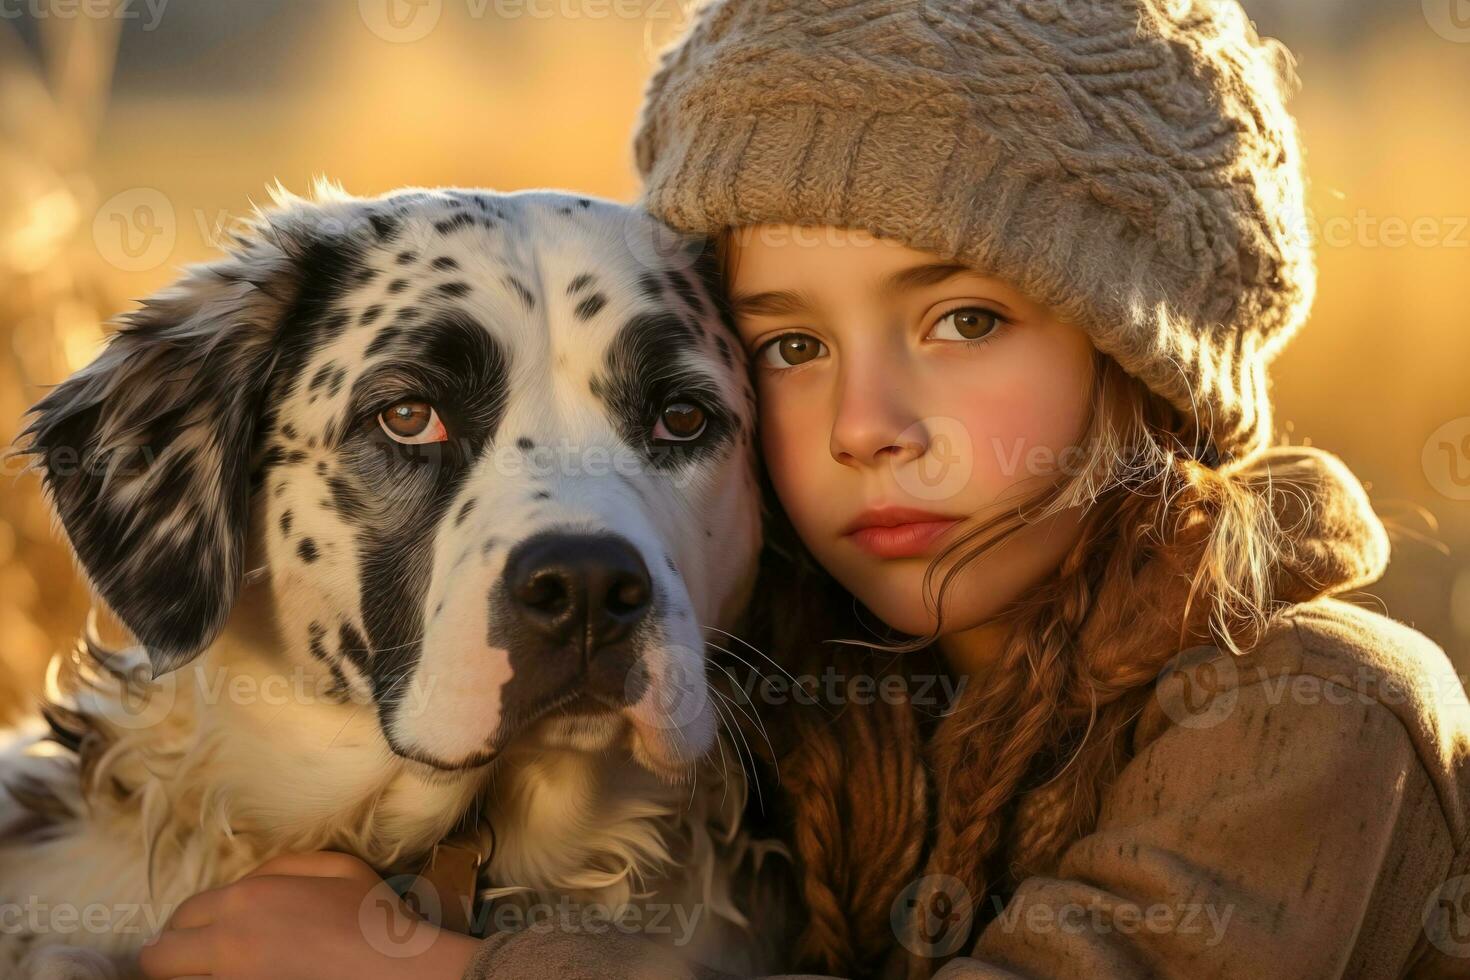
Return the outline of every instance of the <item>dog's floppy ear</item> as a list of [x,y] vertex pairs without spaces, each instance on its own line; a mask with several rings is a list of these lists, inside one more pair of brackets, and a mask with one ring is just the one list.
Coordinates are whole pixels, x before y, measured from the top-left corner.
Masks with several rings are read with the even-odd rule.
[[242,580],[249,505],[251,460],[268,387],[281,349],[281,328],[298,301],[305,258],[313,247],[309,204],[296,199],[296,207],[260,215],[233,234],[228,258],[189,267],[178,282],[143,301],[141,309],[117,317],[119,326],[98,358],[49,392],[33,409],[21,451],[31,457],[74,551],[95,591],[147,649],[155,677],[190,661],[215,638],[226,619]]

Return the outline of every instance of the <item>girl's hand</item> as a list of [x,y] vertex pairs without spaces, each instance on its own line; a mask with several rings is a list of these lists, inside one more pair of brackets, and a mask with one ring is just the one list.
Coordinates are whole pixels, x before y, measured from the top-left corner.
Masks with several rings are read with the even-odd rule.
[[413,913],[386,882],[362,861],[340,852],[320,852],[278,856],[233,884],[196,895],[179,905],[163,931],[143,948],[139,962],[145,976],[152,979],[208,976],[223,980],[396,980],[400,978],[459,980],[479,943],[473,938],[438,928]]

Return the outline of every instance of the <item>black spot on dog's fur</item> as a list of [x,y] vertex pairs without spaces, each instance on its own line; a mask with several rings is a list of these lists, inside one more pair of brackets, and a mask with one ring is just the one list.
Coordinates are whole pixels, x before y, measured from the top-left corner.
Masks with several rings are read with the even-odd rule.
[[508,274],[504,278],[505,282],[515,290],[528,310],[534,310],[536,302],[534,294],[516,277]]
[[366,672],[368,648],[366,642],[360,633],[350,624],[346,622],[342,622],[339,627],[339,643],[341,655],[352,662],[361,671]]
[[643,272],[638,276],[637,283],[645,298],[656,301],[662,300],[664,292],[662,280],[653,272]]
[[374,214],[369,217],[369,221],[380,242],[388,243],[396,238],[400,230],[400,225],[395,219],[381,214]]
[[309,382],[308,389],[309,392],[316,392],[323,387],[327,383],[338,368],[337,362],[328,362],[320,367],[314,374]]
[[584,321],[592,317],[603,308],[606,302],[605,298],[600,292],[587,297],[578,304],[574,312],[578,320]]
[[367,358],[375,358],[387,350],[403,333],[402,329],[396,326],[382,328],[365,349],[363,355]]
[[339,394],[347,376],[347,369],[343,367],[334,372],[328,384],[327,395],[334,398]]
[[459,264],[454,258],[447,256],[442,256],[433,260],[431,267],[438,271],[449,271],[459,269]]
[[330,496],[330,506],[343,520],[355,526],[367,517],[368,507],[359,490],[347,480],[340,476],[332,476],[327,481]]
[[694,282],[681,270],[666,270],[665,275],[668,286],[687,304],[691,311],[698,315],[702,315],[705,311],[700,291]]
[[590,273],[582,273],[569,282],[565,293],[569,296],[573,295],[578,291],[594,282],[596,278]]
[[529,451],[535,448],[535,444],[533,440],[528,437],[523,436],[518,438],[516,444],[519,449],[523,451]]
[[455,521],[455,527],[463,525],[475,508],[476,502],[476,498],[471,498],[462,505],[456,516]]
[[319,557],[319,551],[312,538],[308,537],[302,539],[298,546],[298,554],[302,561],[309,564],[315,562]]
[[464,282],[455,281],[441,284],[434,288],[436,292],[445,296],[457,298],[466,295],[470,290],[469,284]]
[[309,649],[313,656],[324,662],[328,662],[330,659],[323,642],[326,630],[319,622],[312,621],[308,626]]
[[346,311],[338,311],[327,316],[321,323],[319,329],[324,339],[331,339],[340,334],[350,320],[350,314]]
[[459,214],[452,218],[437,222],[434,229],[440,234],[446,235],[462,228],[472,227],[476,223],[474,218],[467,214]]

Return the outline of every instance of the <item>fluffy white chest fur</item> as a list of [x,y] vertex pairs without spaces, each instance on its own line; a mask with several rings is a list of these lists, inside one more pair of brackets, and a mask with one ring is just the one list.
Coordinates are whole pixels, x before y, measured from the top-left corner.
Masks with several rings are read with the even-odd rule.
[[655,777],[624,751],[604,748],[602,733],[563,719],[547,725],[482,771],[448,774],[394,755],[381,737],[371,706],[311,700],[269,656],[230,641],[228,634],[205,655],[185,669],[151,682],[136,650],[105,657],[118,674],[98,669],[83,648],[53,663],[47,693],[57,725],[81,737],[78,754],[46,736],[51,728],[39,720],[10,733],[0,759],[14,789],[0,806],[0,874],[10,911],[0,938],[0,976],[66,974],[78,961],[56,947],[95,949],[125,975],[137,950],[190,895],[237,879],[277,853],[326,849],[353,852],[387,875],[411,876],[468,810],[489,858],[481,872],[479,898],[524,904],[568,900],[617,910],[644,899],[679,908],[689,928],[742,926],[746,921],[732,896],[733,876],[774,846],[751,841],[738,825],[745,798],[743,782],[711,764],[688,786]]

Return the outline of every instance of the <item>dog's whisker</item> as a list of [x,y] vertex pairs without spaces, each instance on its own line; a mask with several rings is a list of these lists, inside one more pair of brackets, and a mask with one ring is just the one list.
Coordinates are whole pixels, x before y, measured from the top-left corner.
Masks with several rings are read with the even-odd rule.
[[332,748],[337,739],[346,729],[357,715],[361,709],[361,705],[355,705],[342,725],[324,747],[324,750]]
[[[772,764],[775,769],[775,777],[779,780],[779,766],[775,759],[775,754],[768,735],[761,720],[745,710],[742,706],[716,691],[721,700],[725,702],[728,710],[732,712],[732,724],[734,721],[733,712],[738,711],[755,726],[771,751]],[[756,778],[756,782],[759,794],[759,763],[751,745],[745,736],[743,728],[737,725],[737,733],[745,744],[745,748],[751,764],[751,775]]]
[[[729,768],[724,746],[724,739],[717,732],[716,745],[720,752],[721,768],[721,773],[729,773]],[[721,801],[721,809],[723,809],[728,792],[728,780],[727,778]],[[720,718],[722,727],[727,723],[721,714]]]
[[[748,668],[758,676],[764,679],[770,676],[765,674],[755,666],[733,651],[712,642],[706,639],[706,644],[732,657]],[[775,665],[795,684],[800,685],[798,680],[778,664]],[[813,699],[812,703],[825,712],[831,715],[831,712],[817,700]],[[776,663],[773,659],[771,662]],[[766,656],[764,653],[760,655]],[[740,638],[736,637],[737,641]],[[770,659],[767,655],[767,659]]]
[[[751,779],[755,776],[754,783],[759,803],[764,811],[763,794],[759,778],[758,765],[754,752],[740,727],[734,724],[732,718],[732,726],[736,735],[744,745],[746,754],[750,761],[750,772],[745,775],[747,789],[751,784]],[[726,710],[731,710],[733,703],[717,690],[711,688],[719,700],[713,703],[717,704],[721,701],[725,702],[727,706]],[[743,759],[741,763],[742,773],[746,773]]]
[[731,692],[719,691],[717,685],[711,682],[711,688],[721,694],[726,702],[740,709],[742,716],[746,718],[765,736],[764,723],[758,712],[752,713],[754,706],[747,693],[739,686],[739,682],[730,669],[711,658],[708,662],[710,667],[721,672],[731,683]]
[[[722,810],[728,793],[728,782],[730,770],[724,748],[725,737],[723,733],[717,734],[716,743],[720,750],[722,772],[726,773],[724,794],[722,792],[721,808]],[[737,755],[738,768],[748,790],[749,786],[749,779],[746,773],[744,761],[739,755],[738,748],[734,742],[733,736],[730,736],[731,748]],[[720,720],[721,728],[728,731],[731,724],[717,701],[712,703]]]
[[[749,719],[766,741],[774,766],[776,763],[776,754],[763,720],[759,716],[759,712],[753,708],[747,712],[744,706],[730,698],[725,699],[741,710],[742,714]],[[725,674],[738,689],[738,682],[731,672],[721,664],[711,659],[708,663]],[[729,652],[716,644],[706,641],[711,646],[723,652]],[[779,768],[776,774],[779,778]]]
[[[720,718],[721,731],[717,733],[716,743],[721,752],[722,794],[720,807],[722,811],[728,797],[729,783],[733,775],[726,756],[724,746],[727,737],[724,730],[728,727],[728,723],[722,714],[717,710],[717,714]],[[737,752],[737,767],[744,779],[744,763],[739,758]],[[732,751],[735,751],[733,740],[731,741]]]
[[[702,628],[716,631],[734,640],[768,662],[794,683],[798,681],[796,677],[789,673],[786,668],[768,654],[758,648],[743,638],[731,632],[712,625],[702,624]],[[757,669],[752,666],[752,670]]]

